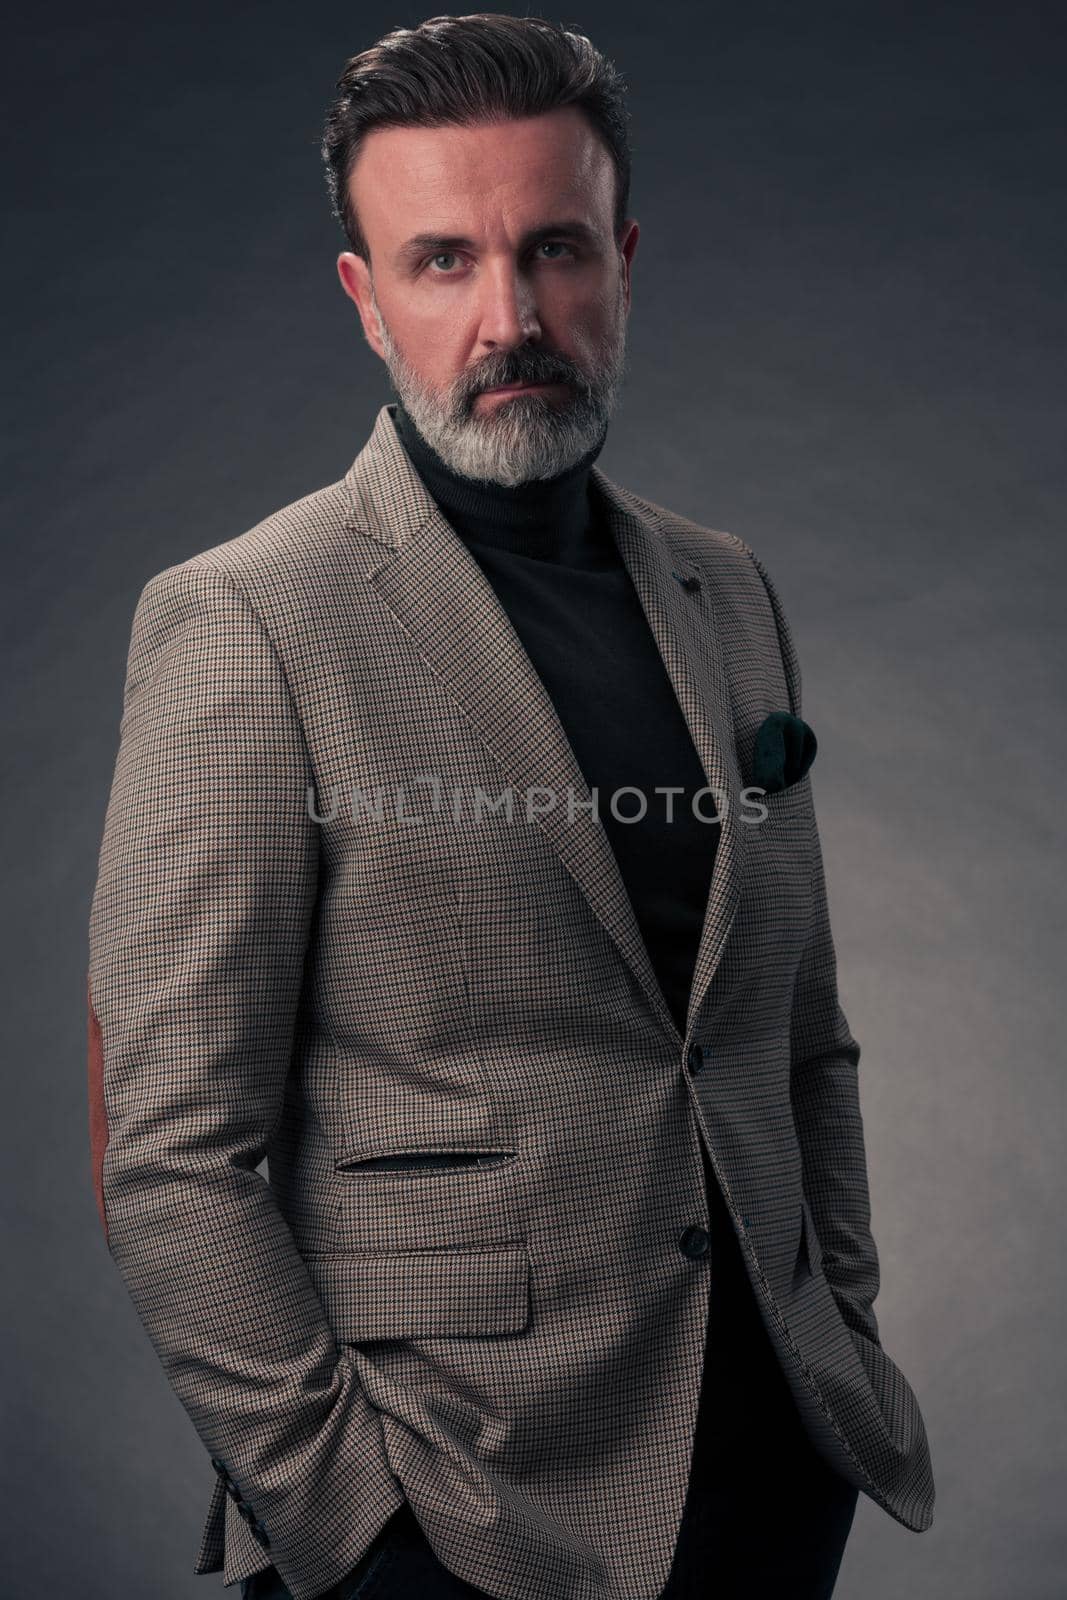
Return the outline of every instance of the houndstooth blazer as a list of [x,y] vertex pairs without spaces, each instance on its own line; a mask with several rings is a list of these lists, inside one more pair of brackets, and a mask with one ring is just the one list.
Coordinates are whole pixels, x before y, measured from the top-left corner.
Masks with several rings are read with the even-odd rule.
[[801,678],[788,624],[766,569],[740,538],[697,525],[591,472],[723,817],[684,1038],[662,995],[611,848],[556,712],[491,586],[412,468],[386,404],[348,474],[232,539],[161,571],[143,587],[133,621],[117,756],[91,909],[88,966],[90,1130],[96,1198],[108,1246],[171,1384],[211,1456],[217,1477],[194,1570],[233,1582],[273,1562],[297,1600],[308,1600],[346,1574],[406,1497],[443,1564],[501,1600],[653,1600],[667,1580],[685,1499],[715,1264],[682,1242],[709,1222],[702,1145],[721,1185],[766,1328],[813,1445],[832,1467],[910,1530],[931,1525],[934,1490],[926,1432],[914,1392],[881,1343],[872,1304],[879,1286],[856,1071],[860,1052],[841,1009],[810,775],[768,798],[762,823],[741,816],[756,730],[772,710],[801,711]]

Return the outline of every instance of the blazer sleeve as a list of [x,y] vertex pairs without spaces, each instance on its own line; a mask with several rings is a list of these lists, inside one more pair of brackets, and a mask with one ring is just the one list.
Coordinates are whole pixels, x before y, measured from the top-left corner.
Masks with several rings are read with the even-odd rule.
[[385,1458],[380,1416],[365,1397],[348,1350],[338,1348],[295,1241],[264,1178],[256,1171],[281,1112],[317,882],[318,832],[306,804],[309,763],[301,725],[273,642],[246,597],[222,573],[185,562],[150,579],[139,599],[132,628],[120,739],[90,913],[88,974],[90,1130],[94,1185],[107,1245],[170,1382],[248,1524],[298,1600],[314,1594],[352,1565],[385,1515],[402,1501]]
[[[830,921],[822,849],[812,800],[812,913],[796,978],[791,1017],[791,1095],[794,1120],[802,1155],[805,1192],[823,1253],[822,1270],[847,1325],[878,1344],[881,1338],[873,1304],[880,1286],[879,1258],[872,1232],[868,1174],[858,1080],[859,1048],[838,999],[836,956]],[[750,551],[773,607],[793,715],[801,716],[802,683],[798,657],[782,603],[762,562]]]

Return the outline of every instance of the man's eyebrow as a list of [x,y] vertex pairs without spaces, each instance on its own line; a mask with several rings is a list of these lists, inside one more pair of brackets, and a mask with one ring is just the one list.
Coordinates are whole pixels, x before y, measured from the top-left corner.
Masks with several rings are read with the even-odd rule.
[[[394,259],[398,266],[413,265],[425,255],[456,249],[477,249],[476,241],[458,234],[423,232],[410,237],[397,251]],[[543,225],[528,231],[520,240],[521,248],[530,247],[549,238],[568,237],[589,245],[595,245],[599,237],[597,231],[582,219],[574,218]]]

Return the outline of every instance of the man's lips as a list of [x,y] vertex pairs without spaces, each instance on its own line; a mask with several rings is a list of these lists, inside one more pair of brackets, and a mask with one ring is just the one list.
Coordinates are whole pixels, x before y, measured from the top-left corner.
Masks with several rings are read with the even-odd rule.
[[482,391],[484,393],[504,393],[519,392],[529,389],[549,387],[563,387],[559,381],[537,381],[535,382],[525,382],[500,386]]

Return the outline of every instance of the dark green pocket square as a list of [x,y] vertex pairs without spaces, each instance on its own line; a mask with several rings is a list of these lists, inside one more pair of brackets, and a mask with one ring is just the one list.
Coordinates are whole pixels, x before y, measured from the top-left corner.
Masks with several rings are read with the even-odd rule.
[[777,793],[800,781],[810,768],[816,755],[817,743],[814,732],[804,720],[790,713],[780,711],[769,714],[757,730],[753,752],[752,773],[747,786],[760,788],[769,794]]

